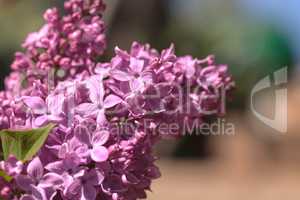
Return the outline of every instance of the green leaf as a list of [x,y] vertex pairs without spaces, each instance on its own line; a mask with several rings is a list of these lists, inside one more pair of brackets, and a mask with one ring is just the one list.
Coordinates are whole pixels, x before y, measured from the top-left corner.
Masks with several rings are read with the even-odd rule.
[[25,161],[31,160],[32,157],[38,152],[45,142],[50,132],[54,127],[56,125],[50,124],[46,126],[38,129],[36,129],[21,131],[3,130],[0,132],[0,136],[2,144],[3,154],[5,161],[10,155],[14,155],[18,160]]
[[0,177],[2,177],[6,182],[10,182],[12,179],[12,177],[6,174],[4,171],[0,170]]

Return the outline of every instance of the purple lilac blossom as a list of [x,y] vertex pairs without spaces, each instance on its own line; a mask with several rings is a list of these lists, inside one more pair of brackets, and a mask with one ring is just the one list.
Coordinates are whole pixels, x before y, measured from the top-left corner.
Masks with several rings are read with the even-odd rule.
[[[221,65],[216,65],[209,59],[202,60],[194,59],[188,56],[182,57],[175,56],[173,46],[160,53],[146,45],[142,45],[134,42],[130,53],[116,48],[116,54],[110,63],[102,63],[106,70],[98,70],[90,76],[80,76],[76,78],[59,82],[55,89],[45,97],[42,91],[36,92],[37,96],[22,96],[19,101],[28,127],[36,128],[51,122],[56,124],[46,143],[37,156],[28,164],[24,164],[24,169],[12,174],[22,194],[21,199],[71,199],[84,199],[88,200],[103,199],[123,200],[145,198],[147,190],[150,190],[152,180],[160,176],[159,170],[154,163],[156,159],[152,152],[154,144],[165,135],[174,134],[159,128],[161,124],[178,124],[180,128],[175,134],[182,135],[184,123],[198,118],[201,122],[206,113],[207,107],[206,103],[211,103],[210,108],[216,110],[216,114],[220,114],[221,89],[230,90],[233,84],[225,66]],[[137,75],[136,79],[138,87],[131,88],[133,78],[120,79],[119,74],[135,70],[141,72],[142,67],[144,71],[151,72],[145,80]],[[9,173],[9,170],[16,166],[12,157],[11,165],[8,161],[2,163],[3,169]],[[125,118],[133,129],[115,129],[123,123]],[[116,65],[115,60],[119,60],[119,65]],[[206,100],[211,95],[213,99]]]
[[16,72],[8,77],[6,81],[7,90],[15,94],[20,93],[32,93],[32,88],[36,80],[41,80],[42,84],[49,86],[56,83],[61,80],[70,79],[79,74],[83,73],[88,74],[93,70],[97,63],[97,59],[103,54],[106,44],[104,31],[105,31],[104,23],[102,19],[102,14],[105,8],[105,5],[102,0],[67,0],[64,5],[65,10],[64,15],[60,14],[57,8],[48,9],[44,15],[45,25],[37,32],[29,34],[22,46],[25,48],[25,53],[17,52],[14,61],[11,66],[12,70]]
[[[226,66],[215,64],[214,57],[210,56],[202,60],[195,59],[190,56],[179,57],[175,55],[174,45],[160,52],[146,45],[134,42],[129,52],[116,47],[114,57],[108,63],[98,63],[97,59],[103,52],[105,45],[104,26],[100,16],[105,7],[101,0],[68,0],[65,4],[66,16],[60,16],[56,8],[48,10],[45,14],[46,24],[39,32],[30,34],[23,45],[27,53],[18,53],[12,67],[13,72],[6,80],[6,90],[0,93],[0,129],[35,129],[51,123],[56,125],[42,148],[32,160],[24,163],[10,156],[8,160],[0,162],[0,168],[13,178],[9,184],[0,179],[0,196],[5,199],[37,200],[134,200],[146,198],[146,192],[151,190],[151,182],[161,176],[159,169],[155,164],[156,158],[153,153],[153,147],[164,136],[179,136],[184,134],[186,123],[191,124],[196,120],[201,123],[207,115],[224,115],[222,108],[222,94],[231,90],[233,82]],[[161,128],[161,125],[178,125],[176,132]],[[48,74],[54,72],[54,82],[49,84]],[[58,76],[61,69],[65,76]]]

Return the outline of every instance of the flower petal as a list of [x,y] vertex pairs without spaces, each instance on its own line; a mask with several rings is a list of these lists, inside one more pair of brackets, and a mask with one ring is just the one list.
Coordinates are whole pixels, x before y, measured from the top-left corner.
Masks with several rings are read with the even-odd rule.
[[49,163],[49,164],[45,166],[45,170],[46,169],[51,172],[54,172],[59,173],[63,172],[64,168],[63,163],[63,161],[54,161],[56,162]]
[[64,118],[54,115],[48,115],[47,118],[48,116],[48,121],[51,122],[57,123],[62,121],[63,119]]
[[110,95],[106,97],[104,101],[103,106],[105,108],[111,108],[118,104],[122,102],[122,99],[119,97],[115,95]]
[[47,122],[48,124],[48,116],[47,115],[43,115],[38,117],[34,120],[34,125],[38,127],[42,127],[44,124],[45,126]]
[[75,137],[81,142],[85,144],[90,145],[91,143],[91,138],[88,128],[81,125],[80,125],[78,126],[74,129],[74,131]]
[[69,151],[69,145],[67,143],[63,143],[60,147],[59,151],[58,152],[58,157],[64,159],[67,155],[67,154]]
[[82,192],[81,199],[79,200],[95,200],[97,195],[96,190],[94,186],[90,184],[85,184],[82,188]]
[[77,179],[75,180],[70,184],[68,185],[64,191],[64,195],[69,197],[73,197],[78,195],[79,193],[80,195],[81,189],[82,188],[81,181]]
[[78,195],[80,193],[82,185],[81,186],[81,181],[77,179],[75,180],[74,180],[71,184],[67,186],[64,192],[64,195],[67,196],[71,197],[74,196]]
[[79,105],[76,107],[76,112],[81,115],[90,115],[94,113],[98,110],[98,106],[96,104],[88,103],[84,103]]
[[141,73],[144,67],[144,61],[133,57],[131,57],[130,60],[130,64],[129,66],[133,72],[140,73]]
[[38,97],[25,96],[23,97],[22,98],[22,99],[25,105],[31,109],[34,113],[35,114],[45,114],[47,111],[46,105],[44,100],[42,98]]
[[161,59],[165,61],[168,61],[176,58],[174,54],[175,48],[174,49],[174,44],[171,44],[169,48],[162,51],[161,55]]
[[40,180],[39,186],[44,188],[51,187],[59,187],[64,182],[62,177],[59,175],[55,173],[49,173],[45,174],[41,181]]
[[107,119],[105,115],[105,111],[106,110],[103,109],[99,110],[97,117],[97,121],[96,119],[98,125],[104,125],[107,121]]
[[142,91],[143,90],[145,85],[143,80],[142,78],[138,78],[136,79],[132,79],[130,82],[130,87],[131,91],[138,92]]
[[104,78],[108,76],[109,75],[109,71],[112,69],[108,68],[104,68],[103,66],[97,66],[95,69],[95,73],[103,76]]
[[137,184],[139,183],[139,179],[134,175],[132,173],[128,172],[128,173],[122,175],[122,179],[123,183],[128,184]]
[[65,101],[65,97],[64,94],[60,94],[56,95],[49,95],[46,101],[47,103],[47,108],[49,112],[50,113],[57,116],[61,114],[63,111],[63,106]]
[[88,180],[88,183],[94,185],[94,186],[98,186],[102,183],[104,179],[104,175],[103,174],[98,171],[100,170],[97,170],[93,169],[85,173],[84,178],[86,180]]
[[115,54],[121,58],[125,60],[128,60],[129,62],[130,56],[126,51],[122,50],[118,47],[115,47]]
[[44,189],[38,186],[32,185],[31,186],[32,196],[36,198],[34,199],[43,200],[48,200],[47,197],[46,193]]
[[191,78],[195,75],[196,71],[195,66],[190,64],[186,66],[186,76],[187,78]]
[[102,75],[97,75],[99,76],[93,76],[87,80],[87,88],[88,88],[90,93],[89,95],[90,99],[93,103],[99,105],[97,104],[102,104],[105,91],[104,92],[103,80]]
[[110,132],[106,130],[104,130],[94,133],[92,140],[93,145],[100,146],[104,145],[109,139],[110,135]]
[[92,150],[91,151],[91,156],[92,160],[94,160],[96,162],[103,162],[107,160],[109,156],[109,152],[108,151],[105,147],[101,146],[94,146]]
[[29,164],[27,168],[27,173],[33,178],[37,180],[41,179],[43,175],[44,170],[43,167],[43,166],[40,159],[38,158],[40,157],[35,157]]
[[42,115],[38,117],[34,120],[34,125],[37,127],[41,127],[45,125],[50,122],[57,123],[61,122],[63,119],[63,118],[58,116],[52,115]]
[[111,71],[110,74],[113,79],[120,81],[128,81],[134,78],[129,74],[123,71],[114,69],[114,70]]
[[23,175],[18,175],[16,178],[16,182],[17,184],[20,188],[21,189],[26,191],[30,191],[31,190],[31,186],[30,185],[34,183],[34,180],[31,178],[27,176]]
[[153,71],[147,70],[149,71],[144,71],[141,75],[142,78],[145,83],[150,84],[152,83],[154,78],[154,74]]

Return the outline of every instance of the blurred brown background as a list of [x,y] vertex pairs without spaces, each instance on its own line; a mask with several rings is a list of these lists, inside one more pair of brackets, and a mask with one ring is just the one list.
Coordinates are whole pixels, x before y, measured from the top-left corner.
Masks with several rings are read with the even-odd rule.
[[[300,15],[298,10],[300,4],[298,0],[277,1],[271,0],[183,0],[149,0],[145,1],[137,0],[107,0],[108,6],[106,17],[109,46],[103,61],[112,56],[114,46],[118,45],[122,48],[128,49],[132,41],[149,42],[154,47],[160,49],[168,47],[171,42],[176,44],[177,54],[181,55],[188,54],[201,58],[209,54],[215,54],[219,63],[228,63],[236,81],[237,88],[234,93],[234,98],[228,102],[228,110],[225,123],[234,125],[234,135],[210,135],[188,136],[180,140],[169,140],[161,142],[157,148],[157,154],[161,159],[158,163],[161,167],[163,177],[155,182],[153,186],[153,193],[149,193],[149,199],[154,200],[176,199],[237,200],[241,199],[272,200],[299,200],[300,192],[298,188],[300,184],[300,120],[300,108],[298,104],[300,97],[300,89],[298,81],[298,66],[300,59]],[[9,72],[9,66],[12,60],[14,52],[21,49],[20,44],[28,33],[37,30],[43,22],[42,17],[43,10],[53,5],[62,7],[62,0],[0,0],[0,61],[1,69],[0,74],[1,80],[0,87],[3,87],[3,79]],[[284,67],[288,67],[288,83],[279,87],[288,89],[288,129],[287,133],[282,134],[264,124],[256,118],[250,108],[250,92],[258,81]],[[273,118],[275,114],[275,92],[278,87],[272,87],[259,92],[254,99],[255,108],[269,118]]]

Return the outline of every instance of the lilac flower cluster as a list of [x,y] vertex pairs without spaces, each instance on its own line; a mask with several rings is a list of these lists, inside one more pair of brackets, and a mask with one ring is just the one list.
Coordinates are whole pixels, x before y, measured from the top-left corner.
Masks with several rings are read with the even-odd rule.
[[32,95],[39,91],[43,90],[41,95],[45,96],[59,81],[75,78],[77,75],[84,76],[89,76],[97,64],[97,60],[104,52],[106,45],[104,30],[105,31],[104,23],[102,19],[102,14],[105,8],[105,5],[102,0],[67,0],[64,5],[65,10],[64,15],[60,15],[57,8],[49,9],[45,12],[44,17],[46,24],[37,32],[29,34],[22,46],[26,49],[25,53],[17,52],[14,61],[11,66],[13,72],[5,79],[6,92],[0,92],[0,129],[24,126],[26,116],[21,112],[16,110],[12,111],[12,108],[18,108],[19,104],[15,100],[19,97],[26,95]]
[[[55,124],[45,144],[35,157],[28,163],[20,162],[12,156],[7,160],[0,163],[0,168],[13,178],[10,183],[0,180],[1,198],[27,200],[133,200],[146,198],[146,191],[151,189],[151,181],[161,176],[159,170],[154,164],[156,157],[152,154],[153,146],[164,136],[174,135],[178,136],[185,131],[184,126],[191,123],[196,119],[202,121],[205,116],[223,114],[222,102],[223,94],[232,89],[233,83],[225,65],[216,65],[212,55],[203,60],[195,59],[190,56],[176,57],[173,45],[169,48],[159,52],[149,46],[134,42],[129,52],[116,48],[114,57],[108,63],[97,63],[97,57],[101,55],[105,46],[101,16],[104,6],[101,0],[70,0],[65,3],[66,16],[60,17],[56,8],[48,10],[45,15],[47,23],[38,33],[31,34],[23,45],[27,50],[25,54],[19,53],[12,67],[13,71],[6,82],[6,91],[0,93],[0,129],[35,129],[51,123]],[[49,79],[47,74],[54,72],[53,79]],[[60,76],[61,69],[64,76]],[[174,132],[174,125],[178,126]]]
[[[12,70],[17,71],[7,80],[9,89],[13,89],[16,85],[19,87],[31,87],[38,78],[44,82],[53,81],[55,85],[59,80],[63,80],[68,78],[72,78],[79,73],[87,73],[95,67],[98,57],[102,55],[106,45],[105,41],[104,26],[102,16],[105,6],[102,0],[82,1],[84,0],[67,0],[64,5],[65,11],[65,15],[60,15],[57,8],[49,9],[45,12],[44,17],[46,23],[38,32],[30,33],[22,46],[26,49],[25,53],[17,52],[14,61],[11,66]],[[23,82],[23,85],[17,85]]]

